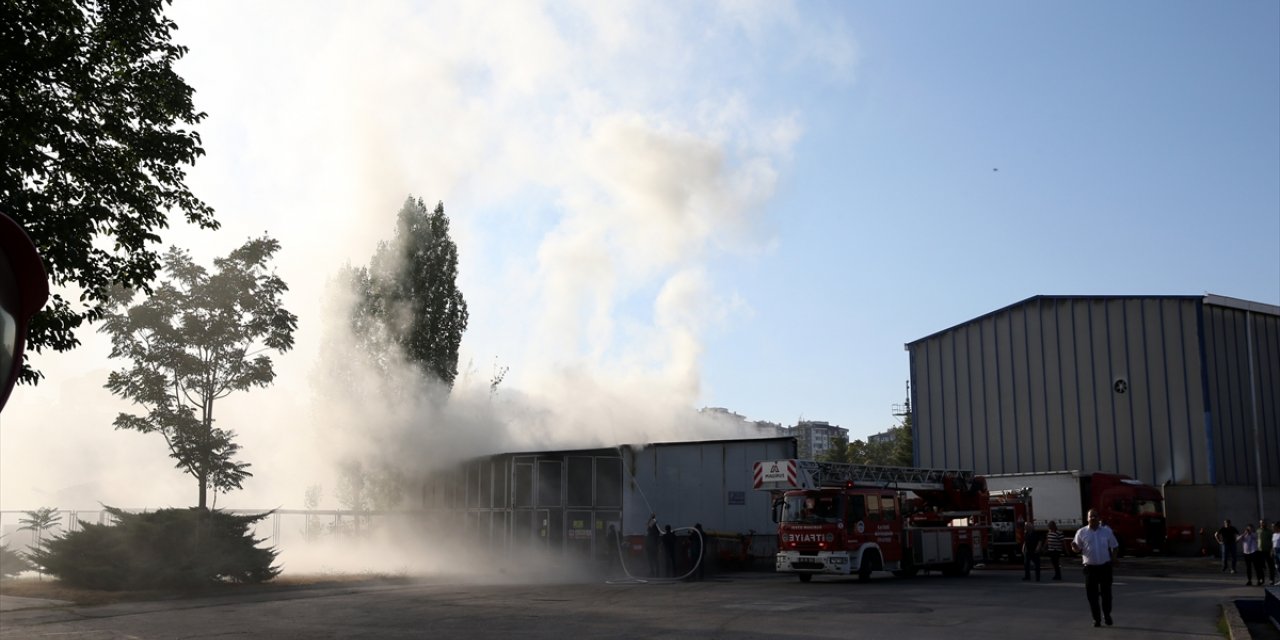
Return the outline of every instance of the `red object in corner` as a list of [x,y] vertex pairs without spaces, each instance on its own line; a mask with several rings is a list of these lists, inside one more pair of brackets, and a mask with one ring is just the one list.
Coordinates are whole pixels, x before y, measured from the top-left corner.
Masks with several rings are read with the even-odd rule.
[[[49,294],[47,273],[34,244],[20,225],[5,214],[0,213],[0,308],[7,317],[0,317],[0,362],[4,365],[0,371],[0,411],[4,407],[21,370],[29,323],[32,317],[47,301]],[[14,326],[5,326],[12,322]]]

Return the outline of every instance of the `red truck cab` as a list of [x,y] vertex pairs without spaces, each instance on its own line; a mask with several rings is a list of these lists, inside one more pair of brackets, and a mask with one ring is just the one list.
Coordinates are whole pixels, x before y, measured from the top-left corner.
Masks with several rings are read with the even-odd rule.
[[1121,545],[1122,551],[1141,555],[1167,550],[1167,525],[1164,513],[1164,501],[1159,489],[1123,475],[1098,472],[1089,477],[1090,505],[1098,509],[1101,520],[1112,529]]

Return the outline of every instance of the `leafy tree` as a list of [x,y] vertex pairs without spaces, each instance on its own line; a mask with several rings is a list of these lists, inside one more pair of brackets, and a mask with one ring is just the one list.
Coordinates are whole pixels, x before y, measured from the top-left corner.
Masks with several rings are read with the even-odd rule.
[[[28,343],[33,350],[67,351],[80,344],[73,332],[85,322],[97,321],[107,312],[111,287],[117,283],[147,292],[160,267],[157,230],[167,228],[169,211],[181,212],[189,222],[204,228],[218,228],[212,209],[193,195],[185,184],[186,168],[204,153],[199,135],[190,128],[206,116],[193,108],[192,90],[172,67],[188,50],[170,41],[176,25],[161,14],[168,0],[53,0],[37,2],[0,1],[0,178],[0,208],[25,227],[41,253],[53,284],[80,290],[78,307],[57,292],[32,322]],[[34,384],[42,375],[24,361],[22,381]]]
[[901,466],[914,466],[913,430],[909,412],[904,419],[904,424],[891,430],[894,434],[893,445],[891,453],[891,459]]
[[840,440],[833,442],[833,447],[820,459],[869,465],[911,467],[914,463],[909,422],[906,426],[897,426],[889,429],[890,438],[886,441],[871,442],[862,440],[855,440],[851,442]]
[[408,480],[403,472],[388,465],[382,465],[372,468],[367,468],[358,461],[349,461],[341,465],[336,491],[336,496],[339,502],[345,509],[355,512],[355,533],[359,532],[362,518],[367,525],[372,523],[371,511],[383,511],[398,508],[403,504]]
[[34,533],[34,548],[40,548],[43,542],[43,536],[44,532],[59,525],[61,520],[57,507],[45,507],[32,511],[25,511],[26,518],[19,518],[20,530],[28,530]]
[[234,460],[240,448],[234,441],[235,432],[215,427],[214,403],[232,392],[267,386],[276,378],[271,359],[263,351],[285,352],[292,348],[297,317],[282,307],[281,298],[287,287],[283,280],[267,270],[267,264],[279,248],[279,242],[267,237],[251,239],[224,258],[215,259],[213,273],[195,264],[187,252],[174,247],[165,256],[165,281],[144,301],[128,308],[135,293],[119,289],[113,299],[114,309],[129,308],[109,314],[101,330],[112,335],[112,358],[126,358],[131,365],[111,373],[105,386],[116,395],[129,399],[147,411],[143,415],[119,414],[114,427],[163,435],[177,468],[194,477],[199,487],[198,508],[206,507],[208,489],[225,493],[240,488],[244,479],[251,476],[247,464]]
[[[43,548],[44,538],[44,532],[59,525],[61,518],[56,507],[46,507],[31,511],[25,511],[26,518],[19,518],[20,530],[31,530],[34,535],[34,544],[30,547],[37,551]],[[38,567],[40,578],[43,579],[43,567]]]
[[319,506],[323,490],[322,486],[318,484],[308,485],[305,492],[304,505],[306,510],[304,535],[307,540],[313,540],[316,536],[319,530],[314,512]]
[[906,381],[906,395],[903,405],[894,405],[894,415],[901,418],[901,423],[890,430],[893,435],[891,455],[892,459],[902,466],[914,466],[914,451],[912,412],[911,405],[910,382]]
[[194,588],[224,582],[259,583],[272,580],[281,570],[273,565],[277,552],[272,548],[259,548],[250,530],[255,523],[271,514],[237,515],[197,508],[185,509],[164,509],[153,512],[136,514],[106,506],[116,523],[109,525],[80,522],[80,529],[50,540],[46,547],[31,554],[34,561],[71,586],[94,589]]
[[380,242],[368,268],[346,268],[345,275],[355,290],[357,299],[351,318],[353,333],[362,350],[370,356],[377,367],[385,372],[398,354],[451,387],[458,373],[458,350],[469,319],[466,302],[457,285],[457,248],[449,233],[449,222],[441,202],[430,212],[421,200],[409,197],[399,212],[395,237],[392,242]]
[[817,458],[820,461],[833,462],[848,462],[850,445],[847,437],[838,436],[831,441],[829,448],[818,455]]

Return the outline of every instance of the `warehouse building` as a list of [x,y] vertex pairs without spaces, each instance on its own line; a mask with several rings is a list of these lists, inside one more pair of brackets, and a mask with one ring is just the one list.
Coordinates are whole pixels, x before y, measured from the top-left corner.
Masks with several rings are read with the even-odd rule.
[[1226,516],[1241,522],[1280,518],[1280,307],[1214,295],[1196,296],[1035,296],[907,344],[911,370],[915,457],[920,466],[972,469],[981,474],[1068,470],[1120,472],[1166,490],[1168,520],[1208,527]]
[[627,538],[643,537],[650,514],[657,513],[660,523],[678,529],[700,523],[709,536],[740,536],[760,531],[761,557],[776,552],[769,493],[754,490],[752,466],[755,461],[796,458],[796,439],[788,437],[661,443],[588,449],[497,454],[474,459],[432,474],[422,486],[422,508],[451,522],[462,522],[465,537],[496,551],[515,553],[532,548],[595,559],[603,555],[607,527],[612,525]]

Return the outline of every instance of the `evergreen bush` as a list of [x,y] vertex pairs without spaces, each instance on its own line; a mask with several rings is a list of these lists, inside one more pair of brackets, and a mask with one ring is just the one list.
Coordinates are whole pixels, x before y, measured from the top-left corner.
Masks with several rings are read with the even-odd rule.
[[0,545],[0,578],[10,578],[33,568],[23,557],[20,553],[9,548],[7,542]]
[[259,583],[271,580],[281,571],[272,565],[278,552],[273,548],[260,548],[249,530],[253,524],[271,514],[238,515],[198,508],[170,509],[134,514],[110,507],[104,507],[118,521],[110,526],[81,522],[81,528],[47,541],[44,548],[28,554],[31,560],[69,585],[86,588],[110,590],[133,589],[189,589],[222,582]]

